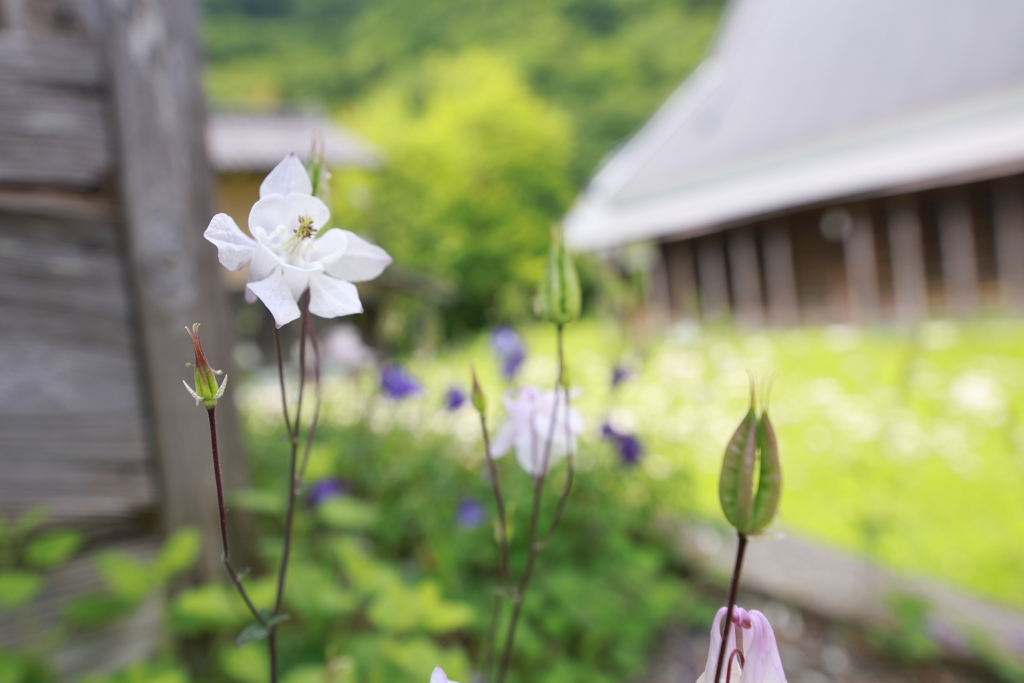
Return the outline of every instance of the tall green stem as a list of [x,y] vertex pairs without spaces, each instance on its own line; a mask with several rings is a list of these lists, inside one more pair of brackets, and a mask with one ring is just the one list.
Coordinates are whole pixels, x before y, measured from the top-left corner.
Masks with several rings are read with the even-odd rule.
[[544,448],[541,471],[535,477],[527,560],[517,591],[512,597],[513,607],[496,683],[503,683],[509,668],[516,630],[524,599],[532,578],[536,557],[540,549],[538,541],[538,531],[543,485],[546,479],[551,449],[553,443],[564,373],[563,326],[559,323],[556,327],[557,333],[557,374],[550,426]]

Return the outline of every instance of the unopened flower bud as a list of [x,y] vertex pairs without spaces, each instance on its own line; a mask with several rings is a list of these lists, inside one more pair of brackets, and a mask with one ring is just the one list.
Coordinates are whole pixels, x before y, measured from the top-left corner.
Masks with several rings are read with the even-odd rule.
[[481,415],[485,414],[486,408],[486,398],[480,385],[474,368],[471,369],[472,377],[472,402],[474,407]]
[[222,371],[212,369],[207,360],[201,346],[199,335],[199,323],[195,323],[191,329],[185,328],[192,342],[195,356],[195,365],[187,364],[195,369],[195,391],[190,387],[187,382],[183,381],[184,385],[196,402],[197,408],[201,401],[207,409],[211,410],[216,407],[218,399],[223,396],[227,382],[227,378],[225,374],[223,382],[218,385],[217,376],[223,374]]
[[551,229],[551,242],[545,272],[535,302],[535,313],[546,321],[561,325],[574,321],[579,317],[581,309],[581,294],[578,276],[572,259],[565,250],[560,226],[553,225]]
[[312,195],[322,200],[326,205],[330,207],[330,182],[331,174],[327,168],[325,156],[325,143],[323,130],[316,132],[312,143],[310,157],[307,163],[307,171],[310,177],[312,188]]
[[[782,488],[782,477],[777,441],[766,408],[757,416],[755,401],[755,387],[752,379],[749,410],[730,440],[725,452],[719,487],[720,500],[724,514],[731,525],[741,534],[753,534],[764,530],[772,521],[778,509]],[[755,470],[760,467],[756,492],[754,488]]]

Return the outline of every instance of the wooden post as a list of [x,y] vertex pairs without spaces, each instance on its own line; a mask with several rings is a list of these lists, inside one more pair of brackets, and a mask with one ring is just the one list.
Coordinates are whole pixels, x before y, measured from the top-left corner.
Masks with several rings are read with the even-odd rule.
[[[212,213],[212,177],[208,167],[204,139],[205,112],[201,88],[196,8],[191,0],[101,0],[106,29],[105,41],[113,91],[120,187],[135,291],[136,315],[142,331],[139,342],[146,369],[151,436],[161,476],[163,522],[168,529],[187,524],[198,525],[204,537],[203,574],[221,577],[220,548],[207,419],[202,408],[196,408],[181,383],[191,375],[184,367],[192,352],[184,327],[199,321],[206,354],[215,366],[227,369],[231,355],[231,325],[219,278],[216,250],[201,237]],[[230,389],[218,408],[220,451],[228,484],[240,484],[244,473],[238,429]]]
[[697,246],[698,278],[700,289],[702,316],[703,320],[711,320],[728,315],[730,310],[728,277],[725,256],[720,235],[713,235],[698,239]]
[[979,307],[978,276],[971,211],[966,188],[959,187],[948,190],[940,195],[938,211],[938,225],[941,262],[946,308],[948,312],[962,314],[974,311]]
[[850,319],[855,322],[871,322],[877,320],[879,307],[879,287],[873,225],[868,207],[862,204],[851,208],[853,221],[851,231],[846,237],[843,244]]
[[765,268],[765,279],[768,307],[768,317],[771,324],[777,326],[789,326],[799,323],[799,304],[792,249],[788,227],[782,220],[776,220],[767,224],[763,232],[763,241]]
[[992,186],[992,194],[997,274],[999,282],[1000,296],[1003,306],[1024,313],[1024,192],[1022,192],[1021,178],[1018,176],[995,181]]
[[664,256],[668,273],[669,283],[669,297],[673,319],[699,318],[699,305],[697,281],[693,250],[691,241],[684,240],[664,245]]
[[895,318],[901,322],[915,322],[928,316],[927,282],[921,230],[916,199],[912,194],[891,198],[887,206]]
[[765,315],[761,284],[760,268],[755,237],[752,227],[741,227],[728,232],[728,251],[732,289],[734,295],[736,319],[742,325],[748,327],[763,327],[765,323]]

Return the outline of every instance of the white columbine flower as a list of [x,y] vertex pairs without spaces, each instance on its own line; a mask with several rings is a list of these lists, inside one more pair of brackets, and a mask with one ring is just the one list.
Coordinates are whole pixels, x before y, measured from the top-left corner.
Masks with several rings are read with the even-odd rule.
[[433,671],[429,683],[458,683],[454,681],[450,681],[445,673],[442,668],[438,666]]
[[[730,632],[720,680],[724,683],[787,683],[773,630],[764,614],[756,610],[747,611],[735,605],[733,613],[733,627]],[[724,607],[718,611],[711,630],[711,639],[705,673],[698,679],[697,683],[711,683],[715,675],[720,648],[722,641],[721,622],[728,610]],[[741,646],[737,647],[736,630],[741,631]],[[728,666],[732,659],[731,672]]]
[[573,407],[566,411],[566,397],[563,390],[559,390],[558,408],[552,436],[552,417],[556,393],[552,391],[542,391],[533,387],[524,387],[515,395],[508,391],[502,399],[508,412],[508,419],[497,429],[492,446],[492,457],[501,458],[514,446],[518,463],[529,474],[534,477],[542,475],[546,469],[544,461],[548,438],[552,438],[547,465],[548,470],[566,456],[570,449],[575,447],[576,439],[583,431],[582,417]]
[[278,328],[301,315],[297,302],[307,289],[310,293],[309,311],[317,316],[331,318],[363,312],[354,282],[363,282],[377,277],[393,261],[386,252],[349,231],[333,228],[319,233],[329,219],[329,209],[320,199],[312,195],[312,184],[304,167],[294,154],[290,154],[272,170],[260,186],[260,198],[252,207],[248,221],[251,238],[242,232],[232,218],[225,214],[215,215],[203,236],[218,247],[220,263],[232,271],[250,265],[246,299],[251,302],[259,298],[272,313]]

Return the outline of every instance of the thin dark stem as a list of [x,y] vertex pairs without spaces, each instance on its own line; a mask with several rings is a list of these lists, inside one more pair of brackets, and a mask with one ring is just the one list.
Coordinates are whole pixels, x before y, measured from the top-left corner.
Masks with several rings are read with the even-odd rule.
[[733,662],[738,659],[741,670],[745,665],[745,660],[742,652],[738,649],[734,649],[730,654],[728,664],[726,671],[726,682],[731,681],[731,673]]
[[730,629],[732,625],[732,617],[736,602],[737,593],[747,540],[746,534],[738,533],[738,545],[736,559],[732,576],[727,607],[726,620],[717,662],[715,676],[712,683],[718,683],[724,662]]
[[[565,380],[564,372],[559,372],[560,384],[560,390],[565,396],[565,417],[567,457],[567,477],[565,486],[557,504],[555,512],[543,542],[546,544],[559,524],[571,491],[574,480],[574,454],[571,430],[571,409],[569,389]],[[557,339],[558,364],[560,368],[564,367],[564,357],[562,328],[558,327]],[[559,391],[559,387],[556,385],[556,392]]]
[[496,594],[487,639],[485,646],[484,669],[489,677],[492,665],[493,644],[501,603],[502,594],[509,595],[509,547],[507,533],[506,511],[497,468],[491,453],[490,437],[484,412],[481,411],[479,415],[488,466],[496,503],[499,527],[499,547],[498,580],[499,590]]
[[305,474],[317,430],[322,398],[321,363],[320,350],[313,325],[312,318],[307,306],[304,310],[304,319],[305,333],[312,344],[314,355],[314,404],[312,417],[307,431],[305,447],[299,470],[297,484],[302,482],[305,478]]
[[557,324],[558,365],[550,427],[545,444],[541,471],[534,479],[534,493],[529,536],[527,561],[517,590],[513,598],[513,607],[496,683],[503,683],[509,668],[516,630],[524,599],[531,580],[536,559],[540,546],[537,540],[543,485],[546,478],[558,411],[560,393],[558,388],[563,384],[564,368],[564,359],[561,352],[563,327]]
[[282,344],[279,329],[275,323],[274,332],[276,351],[276,355],[281,393],[282,407],[285,425],[291,439],[292,429],[289,415],[285,384]]
[[229,559],[229,543],[226,520],[226,511],[220,465],[215,412],[215,408],[210,408],[208,412],[211,440],[211,446],[217,493],[223,553],[221,559],[227,573],[233,585],[256,620],[261,624],[265,624],[265,620],[251,601]]

